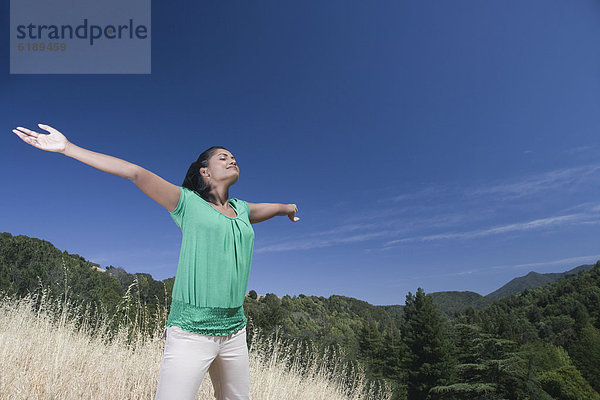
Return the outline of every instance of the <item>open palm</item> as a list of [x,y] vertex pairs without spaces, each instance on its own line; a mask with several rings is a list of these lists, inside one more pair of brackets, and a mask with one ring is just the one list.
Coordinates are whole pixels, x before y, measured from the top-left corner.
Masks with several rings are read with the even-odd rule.
[[37,148],[48,151],[55,152],[64,152],[68,142],[65,136],[57,130],[47,125],[39,124],[37,125],[41,128],[51,133],[48,134],[44,134],[33,131],[26,128],[20,127],[13,129],[13,132],[19,136],[23,141]]

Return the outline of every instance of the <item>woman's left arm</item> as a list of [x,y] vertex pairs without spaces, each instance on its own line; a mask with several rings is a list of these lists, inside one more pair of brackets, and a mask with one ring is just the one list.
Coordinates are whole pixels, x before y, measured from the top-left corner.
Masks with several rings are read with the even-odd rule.
[[250,207],[250,214],[249,219],[252,224],[264,221],[276,216],[283,216],[287,215],[291,221],[295,222],[300,219],[294,215],[298,210],[296,204],[265,203],[247,203]]

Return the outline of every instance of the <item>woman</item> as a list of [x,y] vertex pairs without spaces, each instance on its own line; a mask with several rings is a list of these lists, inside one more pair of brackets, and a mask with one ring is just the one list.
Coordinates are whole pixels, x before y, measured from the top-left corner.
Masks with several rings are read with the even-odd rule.
[[161,363],[156,399],[194,400],[207,371],[210,375],[217,399],[249,399],[249,365],[246,341],[246,319],[243,308],[253,250],[254,232],[250,224],[264,221],[275,216],[287,216],[294,222],[300,219],[294,215],[298,211],[295,204],[249,203],[236,198],[229,199],[229,187],[238,180],[239,170],[234,156],[224,147],[212,147],[203,152],[190,167],[181,187],[172,184],[144,168],[121,159],[81,148],[68,141],[59,131],[47,125],[37,124],[50,134],[44,134],[21,127],[13,130],[24,142],[43,150],[61,153],[98,169],[130,180],[151,198],[168,210],[172,218],[183,233],[180,255],[172,295],[171,307],[163,336],[166,340]]

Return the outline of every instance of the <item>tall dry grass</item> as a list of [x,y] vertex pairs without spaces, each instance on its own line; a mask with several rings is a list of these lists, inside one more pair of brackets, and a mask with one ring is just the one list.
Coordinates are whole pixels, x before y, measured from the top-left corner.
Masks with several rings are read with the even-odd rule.
[[[154,399],[164,344],[162,329],[157,328],[149,335],[141,317],[119,322],[115,331],[115,319],[100,313],[91,316],[88,308],[81,307],[66,299],[50,299],[47,290],[43,289],[24,297],[8,296],[0,292],[0,399],[53,399],[95,399]],[[250,348],[251,399],[256,400],[286,400],[290,399],[330,400],[345,399],[354,400],[379,398],[385,400],[392,398],[390,390],[386,386],[383,395],[365,389],[364,372],[360,368],[349,372],[336,353],[322,358],[315,352],[305,354],[302,359],[284,347],[284,340],[277,337],[261,338],[259,332],[253,331]],[[207,374],[196,399],[214,399],[212,385]],[[157,314],[158,327],[164,326],[165,312]],[[128,306],[132,299],[125,297],[124,304]]]

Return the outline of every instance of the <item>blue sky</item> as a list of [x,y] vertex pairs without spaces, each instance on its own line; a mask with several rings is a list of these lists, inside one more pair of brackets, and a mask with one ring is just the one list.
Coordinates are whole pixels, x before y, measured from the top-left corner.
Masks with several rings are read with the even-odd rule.
[[[333,1],[321,2],[177,2],[152,4],[152,73],[148,75],[9,75],[9,57],[3,58],[0,79],[0,174],[4,189],[0,201],[0,231],[43,239],[98,264],[124,267],[128,272],[147,272],[158,280],[175,276],[182,234],[166,211],[127,180],[96,170],[71,158],[30,147],[10,131],[17,126],[35,128],[38,122],[52,125],[78,146],[135,162],[180,186],[188,167],[204,149],[214,145],[226,146],[237,158],[241,178],[230,190],[230,195],[251,202],[297,203],[299,222],[293,223],[283,216],[255,225],[255,250],[248,289],[282,295],[350,296],[376,304],[403,304],[408,291],[472,290],[484,295],[528,271],[555,272],[600,260],[600,49],[599,1],[413,1]],[[8,6],[6,2],[0,6],[0,22],[5,28],[0,51],[9,55]]]

